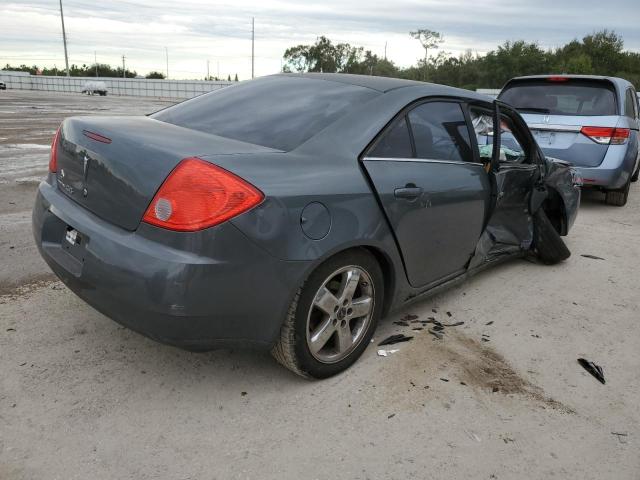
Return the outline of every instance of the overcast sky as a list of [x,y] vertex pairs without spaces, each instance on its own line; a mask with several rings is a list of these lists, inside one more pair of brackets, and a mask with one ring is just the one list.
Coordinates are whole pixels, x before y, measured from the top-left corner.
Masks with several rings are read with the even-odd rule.
[[[63,0],[70,63],[93,63],[95,50],[99,62],[120,65],[125,54],[127,67],[144,74],[151,70],[166,71],[165,46],[169,55],[169,74],[171,78],[204,78],[209,58],[211,75],[251,77],[251,16],[255,17],[256,41],[256,76],[279,72],[283,52],[289,46],[312,42],[321,35],[340,41],[362,46],[383,57],[387,42],[387,56],[402,67],[412,65],[423,54],[418,42],[409,38],[408,31],[427,27],[445,35],[443,50],[457,54],[469,48],[483,54],[506,40],[522,39],[537,42],[544,48],[558,46],[602,28],[614,29],[623,36],[627,50],[640,51],[640,0],[393,0],[382,2],[359,0],[326,0],[322,2],[271,0]],[[64,67],[64,58],[58,0],[27,0],[16,2],[0,0],[0,65],[22,63]]]

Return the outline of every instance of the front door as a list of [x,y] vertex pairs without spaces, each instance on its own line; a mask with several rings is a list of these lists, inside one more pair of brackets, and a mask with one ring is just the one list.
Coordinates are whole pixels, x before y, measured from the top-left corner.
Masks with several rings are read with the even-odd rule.
[[530,248],[533,237],[533,221],[530,211],[531,196],[540,174],[540,152],[533,137],[519,115],[504,105],[501,112],[496,104],[493,111],[484,106],[470,107],[470,114],[479,146],[481,159],[490,173],[492,188],[490,211],[487,224],[470,265],[473,268],[503,256],[521,252]]
[[471,139],[472,130],[460,102],[439,100],[422,103],[401,113],[381,135],[364,157],[362,162],[375,188],[401,251],[409,283],[416,288],[441,282],[464,271],[474,252],[482,231],[490,204],[491,186],[488,175],[479,159],[475,143]]

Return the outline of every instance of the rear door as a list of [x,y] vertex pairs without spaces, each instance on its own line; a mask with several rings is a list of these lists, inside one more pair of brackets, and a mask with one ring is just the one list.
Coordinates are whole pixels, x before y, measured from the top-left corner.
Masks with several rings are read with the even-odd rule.
[[616,128],[620,119],[620,110],[614,85],[606,79],[585,79],[565,77],[550,77],[538,79],[522,79],[508,82],[498,98],[516,108],[525,119],[540,146],[547,155],[565,160],[577,166],[588,167],[596,167],[601,164],[608,150],[608,144],[599,143],[588,136],[589,130],[583,127]]
[[394,232],[402,254],[409,283],[416,288],[438,283],[464,271],[474,251],[484,225],[489,204],[491,188],[488,175],[479,161],[475,145],[472,141],[470,123],[461,103],[447,100],[431,100],[405,109],[382,133],[364,157],[362,163],[371,180]]

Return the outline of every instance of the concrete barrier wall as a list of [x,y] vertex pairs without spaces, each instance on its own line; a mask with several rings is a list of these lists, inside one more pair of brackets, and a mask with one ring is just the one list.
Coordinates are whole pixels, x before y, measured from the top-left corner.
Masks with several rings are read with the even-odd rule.
[[501,89],[476,89],[476,92],[495,98],[500,94]]
[[234,82],[219,81],[167,80],[141,79],[135,78],[89,77],[43,76],[31,75],[27,73],[17,72],[0,71],[0,80],[6,83],[8,89],[36,90],[49,91],[72,92],[81,93],[86,82],[100,81],[105,83],[109,95],[130,96],[143,96],[169,98],[186,99],[230,85]]

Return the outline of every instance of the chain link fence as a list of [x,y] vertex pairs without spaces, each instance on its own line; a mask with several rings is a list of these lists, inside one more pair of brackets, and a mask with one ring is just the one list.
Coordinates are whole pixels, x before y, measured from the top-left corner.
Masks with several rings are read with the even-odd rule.
[[87,82],[104,82],[109,95],[154,97],[178,99],[186,99],[231,85],[234,82],[220,81],[171,80],[128,78],[45,76],[33,75],[24,72],[0,71],[0,80],[4,82],[8,89],[35,90],[81,93]]

